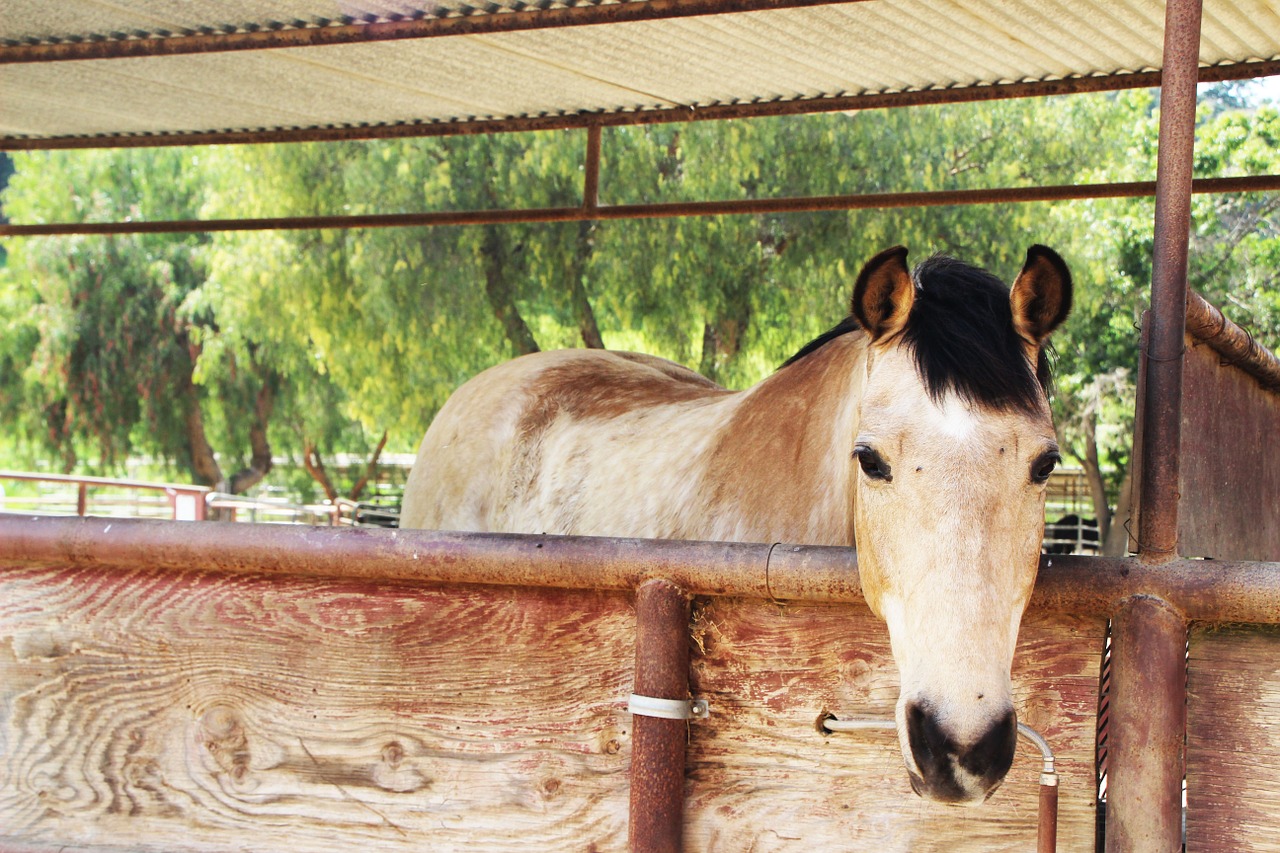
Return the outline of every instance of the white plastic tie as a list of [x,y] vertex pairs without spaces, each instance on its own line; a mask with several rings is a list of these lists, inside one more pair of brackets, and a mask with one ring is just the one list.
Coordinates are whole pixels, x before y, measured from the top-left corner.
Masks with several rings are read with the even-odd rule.
[[632,693],[629,698],[628,711],[633,715],[675,720],[704,719],[710,714],[707,700],[675,700],[644,696]]

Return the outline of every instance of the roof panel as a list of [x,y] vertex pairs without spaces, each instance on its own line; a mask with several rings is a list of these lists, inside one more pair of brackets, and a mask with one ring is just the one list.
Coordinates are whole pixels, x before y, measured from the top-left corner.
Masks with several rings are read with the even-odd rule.
[[[217,133],[237,130],[464,122],[543,116],[624,113],[765,101],[814,100],[901,91],[982,87],[1015,81],[1094,77],[1160,68],[1163,0],[973,0],[868,0],[812,5],[823,0],[640,0],[529,4],[508,0],[474,6],[457,1],[423,3],[410,0],[288,0],[267,4],[245,0],[82,0],[7,0],[0,41],[0,145],[16,148],[24,139],[131,134]],[[1205,0],[1201,64],[1264,62],[1268,73],[1280,72],[1280,4],[1258,0]],[[125,49],[166,54],[48,62],[35,42],[60,51]],[[320,33],[338,33],[345,43],[263,48],[263,42]],[[461,21],[469,28],[433,38],[435,24]],[[625,14],[639,19],[577,25]],[[682,18],[691,12],[754,9]]]

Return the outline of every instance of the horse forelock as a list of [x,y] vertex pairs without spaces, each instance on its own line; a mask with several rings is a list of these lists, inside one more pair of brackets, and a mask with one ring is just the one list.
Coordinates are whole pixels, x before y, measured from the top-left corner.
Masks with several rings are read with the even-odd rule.
[[944,255],[936,255],[920,263],[913,273],[917,294],[903,335],[903,342],[913,355],[917,370],[931,398],[938,403],[950,391],[971,402],[1000,411],[1039,411],[1050,382],[1049,360],[1042,350],[1033,371],[1027,360],[1025,346],[1013,326],[1008,287],[992,274]]

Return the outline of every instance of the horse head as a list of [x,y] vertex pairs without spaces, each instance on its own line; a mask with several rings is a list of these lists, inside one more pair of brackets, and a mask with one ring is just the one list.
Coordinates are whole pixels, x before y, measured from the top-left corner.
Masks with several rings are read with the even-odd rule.
[[853,454],[855,535],[862,586],[868,604],[887,624],[902,686],[896,712],[901,750],[916,792],[932,800],[979,804],[996,789],[1012,764],[1017,733],[1011,686],[1011,667],[1020,621],[1035,581],[1044,526],[1045,487],[1059,455],[1047,397],[1046,341],[1070,311],[1072,284],[1066,265],[1053,250],[1034,245],[1010,290],[990,274],[948,258],[933,257],[909,272],[904,247],[890,248],[867,263],[854,286],[853,315],[869,337],[865,382]]

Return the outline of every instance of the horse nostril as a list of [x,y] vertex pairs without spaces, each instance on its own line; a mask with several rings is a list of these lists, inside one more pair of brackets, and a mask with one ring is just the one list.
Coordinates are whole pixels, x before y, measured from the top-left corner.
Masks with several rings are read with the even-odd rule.
[[909,702],[906,707],[905,719],[909,746],[920,776],[918,785],[913,777],[913,788],[932,799],[948,802],[977,802],[997,787],[1012,765],[1017,736],[1016,716],[1010,708],[975,741],[961,743],[942,726],[937,714],[927,702]]
[[969,749],[959,756],[959,763],[966,771],[992,784],[1003,778],[1012,765],[1017,742],[1017,723],[1015,713],[1010,709],[1002,718],[993,725]]
[[951,756],[956,752],[956,746],[941,728],[938,723],[936,715],[927,703],[913,702],[907,705],[906,716],[908,739],[912,753],[918,767],[925,779],[934,779],[947,772]]

